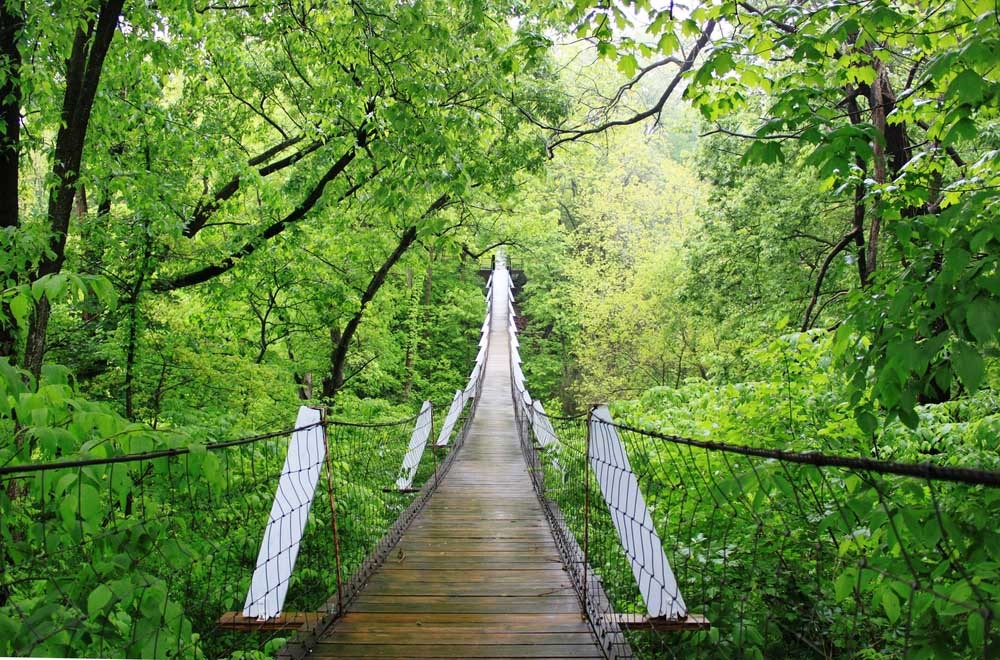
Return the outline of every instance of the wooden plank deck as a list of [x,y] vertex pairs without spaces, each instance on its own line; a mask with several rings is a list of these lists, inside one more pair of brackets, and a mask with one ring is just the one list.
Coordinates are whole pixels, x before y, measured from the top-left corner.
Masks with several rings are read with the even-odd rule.
[[506,297],[495,295],[486,378],[472,427],[448,474],[381,567],[314,648],[312,658],[604,658],[585,618],[528,474],[515,429],[511,398]]

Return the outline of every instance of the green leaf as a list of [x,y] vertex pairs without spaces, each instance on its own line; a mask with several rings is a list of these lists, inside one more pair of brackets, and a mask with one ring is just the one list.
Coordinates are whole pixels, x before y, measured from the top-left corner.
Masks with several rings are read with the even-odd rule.
[[979,134],[979,130],[974,121],[968,117],[961,117],[952,127],[942,141],[946,145],[950,145],[960,140],[971,140],[976,138]]
[[677,36],[674,32],[665,32],[660,38],[657,45],[657,49],[663,54],[668,55],[676,51],[680,48],[680,42]]
[[100,302],[110,307],[115,305],[117,298],[117,294],[111,282],[105,277],[94,277],[89,280],[89,286]]
[[965,387],[970,393],[976,391],[981,384],[985,373],[984,363],[979,352],[964,342],[959,342],[952,348],[951,360],[955,371]]
[[617,68],[627,77],[632,78],[638,69],[638,63],[634,54],[628,54],[621,57],[618,61]]
[[914,430],[919,426],[920,419],[913,407],[912,403],[905,403],[901,402],[895,409],[900,419],[909,429]]
[[27,322],[30,306],[29,300],[27,296],[22,293],[13,298],[9,304],[10,309],[16,323],[19,327],[26,328]]
[[613,58],[617,57],[617,48],[609,42],[605,41],[598,42],[597,48],[599,56],[606,58]]
[[970,645],[974,651],[983,650],[983,646],[985,641],[985,624],[983,616],[978,611],[974,611],[969,614],[967,621],[967,629]]
[[953,79],[946,92],[946,96],[955,97],[961,103],[970,105],[974,105],[978,103],[983,99],[984,93],[984,86],[982,76],[974,71],[967,69],[960,73]]
[[840,601],[845,599],[852,595],[857,581],[856,569],[848,569],[835,580],[835,596],[836,600]]
[[122,578],[112,583],[112,591],[117,597],[124,608],[128,606],[132,603],[132,601],[135,591],[134,585],[129,578]]
[[855,410],[855,418],[859,427],[866,436],[873,436],[878,426],[878,420],[872,413],[866,410]]
[[145,589],[142,594],[140,605],[140,610],[145,617],[150,620],[159,621],[166,601],[166,592],[162,585],[154,584]]
[[882,592],[881,601],[882,606],[890,622],[894,623],[900,618],[900,603],[898,598],[894,592],[889,588],[885,588]]
[[7,655],[13,654],[13,646],[14,640],[17,635],[23,628],[20,624],[15,622],[13,619],[0,611],[0,653]]
[[774,141],[768,140],[763,140],[752,143],[745,153],[741,160],[741,165],[748,165],[757,163],[762,164],[768,164],[784,162],[784,156],[780,144]]
[[871,66],[856,66],[850,68],[848,71],[848,77],[851,82],[858,83],[863,83],[869,85],[873,83],[877,75],[876,70]]
[[701,34],[701,27],[692,19],[686,19],[681,23],[682,34],[685,36],[695,36]]
[[103,509],[101,499],[97,489],[87,483],[80,487],[79,495],[80,501],[80,515],[86,521],[93,521],[99,518]]
[[720,50],[715,53],[712,62],[712,66],[716,74],[721,77],[735,68],[735,62],[731,53],[725,50]]
[[114,596],[113,592],[105,584],[100,584],[88,595],[87,606],[88,616],[92,619],[97,618],[104,610],[106,606],[110,603]]
[[995,309],[991,302],[978,297],[969,304],[966,315],[966,320],[972,334],[979,343],[986,344],[992,343],[997,339],[999,323]]

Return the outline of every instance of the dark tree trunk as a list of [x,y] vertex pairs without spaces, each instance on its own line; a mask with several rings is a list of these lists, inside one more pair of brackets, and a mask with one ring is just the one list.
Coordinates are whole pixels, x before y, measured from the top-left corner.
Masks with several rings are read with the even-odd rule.
[[417,237],[417,226],[411,226],[405,230],[396,248],[372,277],[360,301],[360,305],[357,311],[348,321],[338,341],[334,347],[331,357],[331,371],[328,383],[324,381],[324,396],[332,401],[345,382],[344,371],[349,346],[361,322],[365,309],[385,282],[389,272],[415,241]]
[[[40,262],[33,279],[60,272],[65,259],[65,248],[86,138],[87,131],[105,60],[117,27],[124,0],[107,0],[101,3],[97,16],[77,29],[70,57],[66,63],[65,94],[53,157],[52,173],[55,182],[48,203],[48,220],[50,233],[48,252]],[[46,333],[51,309],[48,299],[43,297],[36,306],[30,324],[24,359],[24,367],[37,378],[40,373],[45,350]]]
[[[361,298],[359,308],[346,324],[339,340],[334,346],[331,356],[331,370],[328,378],[323,380],[323,393],[325,398],[332,401],[345,382],[344,369],[350,343],[362,319],[366,307],[375,296],[385,281],[390,270],[417,240],[417,228],[415,224],[404,231],[395,249],[372,277]],[[435,200],[422,215],[423,220],[447,206],[451,199],[449,195],[445,194]]]
[[329,331],[330,339],[330,372],[322,381],[321,393],[324,400],[332,401],[340,385],[335,385],[333,375],[335,372],[335,361],[340,344],[342,340],[342,333],[339,324],[331,327]]
[[[19,226],[19,193],[20,120],[21,88],[19,82],[22,61],[18,45],[23,24],[23,5],[0,1],[0,69],[5,71],[4,81],[0,86],[0,228],[15,228]],[[14,360],[17,334],[9,308],[5,302],[0,312],[0,357],[6,356]]]
[[3,128],[0,132],[0,228],[10,228],[19,226],[19,198],[20,112],[21,100],[20,71],[22,62],[18,44],[23,26],[23,8],[7,1],[0,3],[0,69],[5,72],[4,80],[0,87],[0,122]]

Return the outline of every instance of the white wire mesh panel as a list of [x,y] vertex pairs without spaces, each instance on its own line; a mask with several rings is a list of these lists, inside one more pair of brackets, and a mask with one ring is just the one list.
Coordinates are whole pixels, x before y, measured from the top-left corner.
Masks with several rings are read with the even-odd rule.
[[281,613],[322,465],[325,457],[325,445],[320,410],[305,406],[299,408],[295,429],[303,429],[292,434],[272,506],[243,610],[243,616],[264,619],[273,618]]
[[677,619],[686,617],[686,607],[656,530],[617,430],[613,427],[610,412],[605,405],[594,409],[590,426],[589,457],[601,491],[610,510],[613,522],[650,616]]
[[556,435],[550,420],[545,412],[541,402],[537,400],[532,401],[531,419],[532,427],[536,438],[538,442],[542,447],[546,447],[549,443],[556,439]]
[[419,414],[411,437],[408,449],[404,457],[399,477],[396,481],[397,489],[404,490],[410,488],[417,471],[418,466],[431,431],[432,421],[432,408],[429,401],[425,401]]
[[[438,437],[436,444],[438,446],[447,446],[453,429],[464,407],[466,400],[464,392],[469,388],[465,390],[457,390],[454,396]],[[470,386],[474,384],[475,381],[471,381]]]
[[[525,378],[522,370],[519,361],[512,361],[512,375],[515,387],[520,392],[525,392],[526,388],[525,383]],[[530,397],[529,399],[529,406],[530,404]]]

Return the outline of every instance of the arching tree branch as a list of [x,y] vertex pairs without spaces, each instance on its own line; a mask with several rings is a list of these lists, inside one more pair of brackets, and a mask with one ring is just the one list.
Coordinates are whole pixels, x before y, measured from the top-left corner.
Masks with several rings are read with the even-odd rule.
[[[581,129],[573,129],[551,128],[556,134],[555,138],[548,146],[549,154],[561,144],[606,131],[610,128],[635,124],[650,118],[659,116],[666,103],[682,80],[684,74],[692,68],[697,58],[708,43],[716,25],[716,21],[712,18],[705,25],[698,39],[685,58],[679,65],[676,73],[653,106],[643,111],[622,119],[611,120],[589,128]],[[645,73],[639,73],[640,77]]]
[[[266,228],[258,237],[237,249],[219,263],[168,279],[159,280],[152,285],[155,292],[165,292],[203,283],[232,269],[239,260],[251,254],[266,241],[280,234],[291,225],[303,219],[320,200],[327,185],[343,173],[356,156],[357,150],[356,146],[351,146],[326,172],[313,187],[308,196],[293,210],[284,217]],[[345,195],[352,193],[359,187],[354,185]]]

